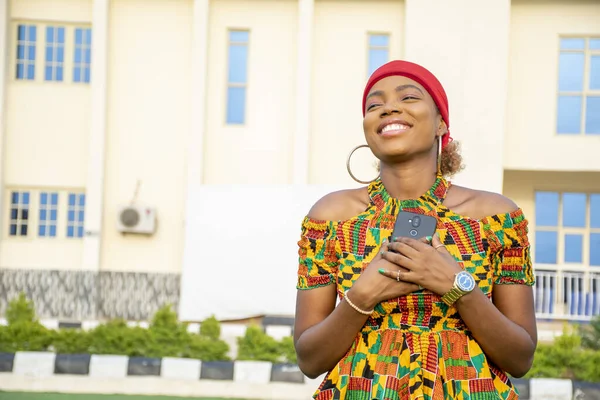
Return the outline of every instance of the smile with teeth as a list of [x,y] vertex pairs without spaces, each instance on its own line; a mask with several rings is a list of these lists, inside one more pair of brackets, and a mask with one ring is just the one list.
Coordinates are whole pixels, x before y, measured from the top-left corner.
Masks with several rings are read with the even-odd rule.
[[393,131],[401,131],[408,130],[410,127],[406,125],[395,123],[387,125],[382,129],[381,133],[385,133]]

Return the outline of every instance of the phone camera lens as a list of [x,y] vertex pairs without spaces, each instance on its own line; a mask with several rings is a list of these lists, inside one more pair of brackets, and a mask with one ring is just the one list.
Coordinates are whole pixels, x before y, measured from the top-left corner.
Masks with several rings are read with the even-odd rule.
[[412,220],[412,226],[416,228],[417,227],[419,227],[421,222],[421,218],[419,216],[415,216]]
[[414,237],[417,236],[418,232],[416,230],[412,229],[409,233],[410,233],[410,235]]

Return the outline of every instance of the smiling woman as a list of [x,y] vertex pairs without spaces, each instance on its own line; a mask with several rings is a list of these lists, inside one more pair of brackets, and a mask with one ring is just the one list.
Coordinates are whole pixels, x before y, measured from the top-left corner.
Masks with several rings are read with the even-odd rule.
[[[522,377],[530,368],[537,341],[532,289],[534,282],[527,231],[527,222],[520,208],[501,195],[453,185],[445,179],[461,168],[461,159],[449,130],[448,100],[440,82],[425,68],[409,62],[393,61],[375,71],[366,86],[363,98],[363,129],[368,146],[380,162],[380,176],[366,187],[330,193],[315,204],[304,219],[299,246],[298,290],[294,338],[300,368],[311,378],[327,373],[314,398],[319,400],[342,399],[368,400],[401,399],[518,399],[518,393],[507,375]],[[419,221],[432,218],[436,230],[419,237]],[[406,237],[393,237],[392,232],[409,232]]]

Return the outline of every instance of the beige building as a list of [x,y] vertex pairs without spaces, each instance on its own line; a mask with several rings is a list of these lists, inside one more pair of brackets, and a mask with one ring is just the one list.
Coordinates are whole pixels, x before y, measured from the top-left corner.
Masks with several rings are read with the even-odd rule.
[[[360,106],[362,90],[371,70],[389,59],[406,59],[424,65],[438,76],[449,94],[453,136],[461,142],[467,169],[453,180],[457,183],[507,194],[523,208],[531,222],[530,235],[537,274],[536,305],[540,319],[586,320],[600,313],[600,17],[600,2],[593,0],[119,0],[0,0],[0,227],[0,312],[10,297],[23,290],[33,297],[43,318],[80,321],[119,316],[141,321],[166,302],[176,303],[184,320],[200,320],[213,312],[220,318],[241,318],[261,314],[294,315],[296,247],[301,219],[313,202],[329,190],[356,185],[344,171],[348,150],[363,142]],[[362,153],[353,162],[358,176],[373,177],[372,159]]]

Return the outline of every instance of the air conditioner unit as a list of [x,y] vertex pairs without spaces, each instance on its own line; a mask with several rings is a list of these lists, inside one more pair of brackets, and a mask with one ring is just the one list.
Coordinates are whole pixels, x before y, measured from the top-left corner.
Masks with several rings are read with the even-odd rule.
[[129,205],[119,207],[117,215],[117,228],[119,232],[126,233],[149,234],[154,234],[156,227],[156,211],[154,208],[143,206]]

